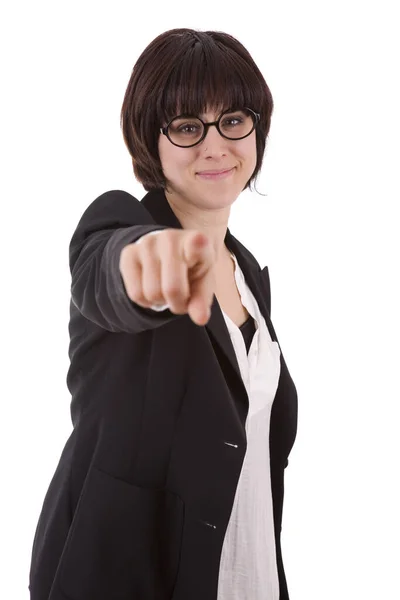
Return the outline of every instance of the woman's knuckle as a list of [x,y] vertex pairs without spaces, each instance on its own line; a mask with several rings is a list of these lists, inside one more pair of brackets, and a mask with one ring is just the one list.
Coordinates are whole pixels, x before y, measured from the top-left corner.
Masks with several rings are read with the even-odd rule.
[[127,290],[128,295],[132,301],[136,302],[141,300],[141,296],[140,291],[138,287],[134,285],[128,285]]
[[181,288],[178,284],[177,282],[169,282],[164,286],[165,293],[168,297],[175,298],[179,297],[181,294]]

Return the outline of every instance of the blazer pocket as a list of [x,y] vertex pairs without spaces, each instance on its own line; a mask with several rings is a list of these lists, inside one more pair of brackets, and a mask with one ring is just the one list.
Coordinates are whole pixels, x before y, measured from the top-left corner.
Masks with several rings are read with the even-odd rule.
[[84,487],[59,566],[60,588],[70,600],[129,600],[140,599],[169,600],[172,596],[179,565],[184,518],[184,504],[178,495],[166,490],[149,489],[136,486],[114,477],[92,466]]

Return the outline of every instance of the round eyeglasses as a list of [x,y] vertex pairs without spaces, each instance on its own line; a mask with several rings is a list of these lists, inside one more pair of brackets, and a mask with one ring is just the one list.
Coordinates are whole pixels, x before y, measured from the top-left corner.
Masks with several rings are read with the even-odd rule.
[[191,147],[201,142],[206,136],[209,127],[215,125],[221,136],[227,139],[238,140],[245,138],[252,133],[260,119],[260,115],[247,107],[243,109],[235,110],[230,109],[221,114],[217,121],[205,123],[199,118],[184,114],[173,118],[165,127],[160,128],[160,132],[167,136],[170,142],[175,145],[181,147]]

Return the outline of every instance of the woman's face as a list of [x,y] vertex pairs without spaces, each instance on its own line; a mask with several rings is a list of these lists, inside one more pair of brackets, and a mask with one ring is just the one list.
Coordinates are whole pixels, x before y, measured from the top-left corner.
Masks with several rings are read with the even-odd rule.
[[[256,133],[255,129],[248,137],[238,140],[229,140],[220,135],[216,127],[212,126],[208,130],[205,139],[197,145],[187,148],[178,147],[171,143],[165,134],[159,133],[158,148],[163,171],[166,178],[169,192],[176,196],[185,198],[204,208],[221,208],[231,205],[243,190],[254,171],[257,159],[256,146]],[[199,176],[198,172],[208,170],[232,169],[230,176],[220,179],[205,179]],[[221,113],[210,110],[206,113],[198,115],[204,122],[216,121]]]

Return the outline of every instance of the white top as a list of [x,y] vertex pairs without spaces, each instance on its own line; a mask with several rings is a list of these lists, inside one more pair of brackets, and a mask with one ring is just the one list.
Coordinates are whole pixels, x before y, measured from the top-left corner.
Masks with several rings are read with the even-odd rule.
[[271,408],[277,390],[280,373],[280,349],[278,343],[272,340],[264,319],[259,310],[257,302],[246,282],[235,256],[232,254],[235,264],[235,279],[242,303],[255,321],[256,330],[248,354],[243,336],[238,326],[222,310],[238,361],[243,381],[249,397],[249,413],[246,421],[247,449],[237,487],[233,507],[224,540],[221,557],[218,590],[218,600],[279,600],[279,585],[276,558],[271,483],[270,476],[269,433]]
[[[264,319],[258,307],[257,301],[248,286],[235,256],[231,253],[235,266],[235,278],[238,291],[243,305],[254,319],[256,329],[248,354],[243,336],[238,326],[222,311],[237,358],[241,374],[249,399],[249,410],[245,425],[247,438],[247,449],[237,487],[233,506],[225,536],[221,555],[218,588],[218,600],[279,600],[280,593],[276,559],[270,468],[269,439],[270,415],[280,376],[280,349],[278,343],[272,340]],[[151,306],[155,310],[160,311],[168,308],[168,304],[161,306]],[[160,233],[159,230],[144,235]]]

